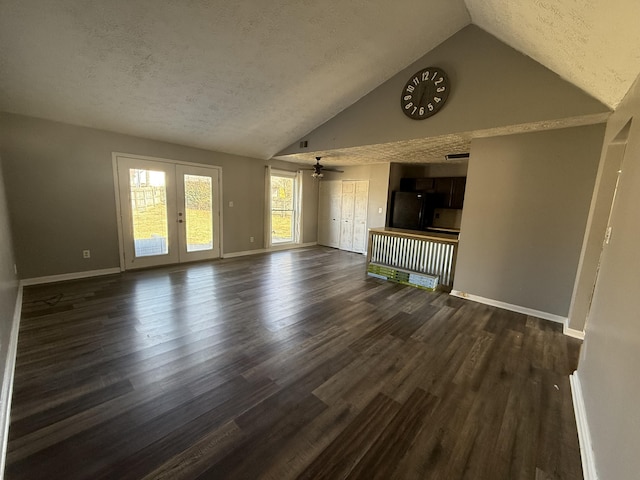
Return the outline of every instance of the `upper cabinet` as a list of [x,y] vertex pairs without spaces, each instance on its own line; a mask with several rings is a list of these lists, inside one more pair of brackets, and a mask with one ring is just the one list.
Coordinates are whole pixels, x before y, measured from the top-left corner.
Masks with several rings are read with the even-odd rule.
[[463,209],[464,197],[466,183],[466,177],[437,177],[429,178],[401,178],[400,186],[402,191],[421,191],[435,194],[435,208],[442,208]]
[[452,177],[451,193],[449,198],[450,206],[449,208],[462,209],[463,207],[465,190],[466,186],[466,177]]

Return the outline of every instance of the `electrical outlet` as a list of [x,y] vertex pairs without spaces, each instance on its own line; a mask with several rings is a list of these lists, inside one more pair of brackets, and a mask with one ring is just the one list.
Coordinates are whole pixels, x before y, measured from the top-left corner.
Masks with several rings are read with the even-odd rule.
[[84,260],[85,259],[87,259],[91,257],[91,253],[90,250],[83,250],[82,252]]
[[252,235],[250,238],[250,242],[253,243],[254,242],[254,238]]
[[234,203],[233,201],[229,201],[228,205],[230,206],[228,207],[234,207]]

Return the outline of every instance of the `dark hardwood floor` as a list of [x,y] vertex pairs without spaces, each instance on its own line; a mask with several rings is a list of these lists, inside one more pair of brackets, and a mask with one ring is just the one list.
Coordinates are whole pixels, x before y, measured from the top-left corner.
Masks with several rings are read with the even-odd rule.
[[364,256],[316,246],[304,249],[25,288],[19,341],[6,472],[7,479],[286,479],[290,478],[431,479],[582,479],[582,472],[568,376],[576,368],[580,342],[562,335],[560,325],[437,293],[432,293],[366,277]]

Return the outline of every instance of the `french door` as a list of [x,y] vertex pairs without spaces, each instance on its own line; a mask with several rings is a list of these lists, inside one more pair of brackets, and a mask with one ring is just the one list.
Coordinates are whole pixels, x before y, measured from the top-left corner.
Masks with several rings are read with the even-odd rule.
[[117,155],[116,159],[117,183],[121,240],[121,259],[124,270],[216,258],[220,257],[220,193],[219,168],[196,166]]

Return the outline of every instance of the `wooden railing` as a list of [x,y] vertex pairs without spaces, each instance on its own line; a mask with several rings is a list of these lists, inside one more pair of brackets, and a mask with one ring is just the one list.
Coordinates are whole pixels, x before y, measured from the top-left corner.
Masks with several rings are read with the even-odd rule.
[[452,289],[457,251],[458,240],[452,235],[439,235],[388,228],[379,228],[377,229],[370,229],[368,246],[367,263],[401,269],[406,271],[438,276],[440,286],[447,290]]

